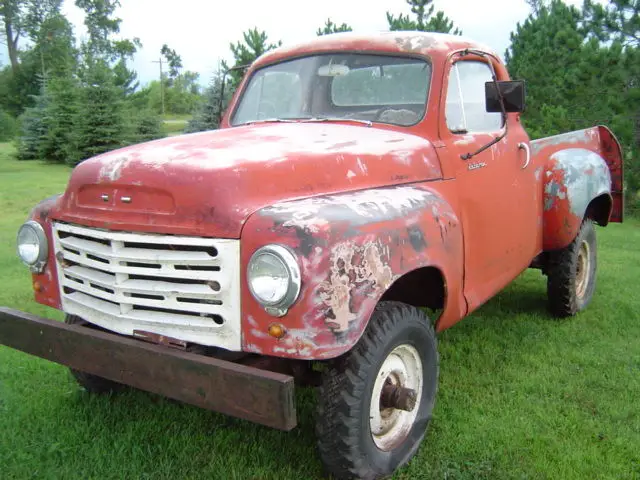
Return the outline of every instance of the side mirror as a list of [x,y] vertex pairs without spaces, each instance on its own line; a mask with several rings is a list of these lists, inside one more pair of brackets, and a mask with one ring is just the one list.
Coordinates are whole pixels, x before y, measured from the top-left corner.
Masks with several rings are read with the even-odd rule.
[[501,112],[500,95],[503,100],[506,112],[523,112],[525,109],[525,82],[521,80],[516,81],[497,81],[499,93],[497,90],[493,81],[485,83],[486,112]]

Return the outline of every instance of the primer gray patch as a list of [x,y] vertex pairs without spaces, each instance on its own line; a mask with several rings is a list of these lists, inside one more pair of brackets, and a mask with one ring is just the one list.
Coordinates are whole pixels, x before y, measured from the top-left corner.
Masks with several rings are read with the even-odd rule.
[[[550,157],[557,162],[556,168],[564,171],[564,179],[571,212],[575,215],[582,218],[590,201],[603,194],[611,192],[611,176],[607,165],[601,156],[589,150],[580,148],[572,148],[558,151]],[[558,190],[550,185],[556,182],[551,181],[545,189],[545,193],[557,194]],[[547,200],[545,199],[545,210]]]

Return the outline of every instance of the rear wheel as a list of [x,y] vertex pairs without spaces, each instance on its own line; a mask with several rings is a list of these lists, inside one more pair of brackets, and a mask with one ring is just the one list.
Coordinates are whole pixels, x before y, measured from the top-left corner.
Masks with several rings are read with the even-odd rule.
[[[126,385],[109,380],[108,379],[70,368],[70,372],[80,386],[82,386],[88,393],[103,394],[117,393],[126,389]],[[65,319],[65,323],[73,325],[84,325],[88,328],[92,328],[90,324],[80,317],[73,315],[66,315]]]
[[438,358],[435,334],[430,321],[420,309],[397,302],[382,302],[375,310],[365,333],[352,350],[330,364],[324,376],[319,399],[316,429],[320,456],[326,469],[337,478],[353,478],[374,479],[387,477],[410,460],[416,453],[425,435],[435,402],[438,374]]
[[574,315],[588,306],[595,290],[597,267],[597,248],[595,228],[593,222],[589,219],[585,219],[578,234],[572,243],[563,249],[557,251],[549,252],[547,275],[547,288],[549,307],[552,314],[558,317],[566,317]]

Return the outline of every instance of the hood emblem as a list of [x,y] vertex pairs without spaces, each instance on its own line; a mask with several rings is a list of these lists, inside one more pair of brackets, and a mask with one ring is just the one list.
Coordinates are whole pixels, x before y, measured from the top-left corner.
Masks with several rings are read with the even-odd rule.
[[[132,197],[130,196],[123,196],[119,198],[122,203],[126,203],[128,204],[132,202]],[[100,197],[103,201],[104,202],[108,202],[109,200],[109,195],[107,194],[101,194]]]

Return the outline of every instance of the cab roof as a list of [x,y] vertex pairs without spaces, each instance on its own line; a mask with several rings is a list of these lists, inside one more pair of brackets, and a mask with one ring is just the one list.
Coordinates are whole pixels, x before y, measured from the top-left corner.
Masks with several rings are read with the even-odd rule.
[[351,51],[420,54],[431,57],[447,55],[451,52],[467,48],[478,49],[490,54],[497,56],[490,48],[473,40],[455,35],[432,32],[410,31],[386,31],[376,33],[364,34],[349,32],[345,32],[319,36],[307,41],[282,46],[268,52],[259,57],[254,64],[253,68],[266,64],[274,63],[287,58],[322,52]]

